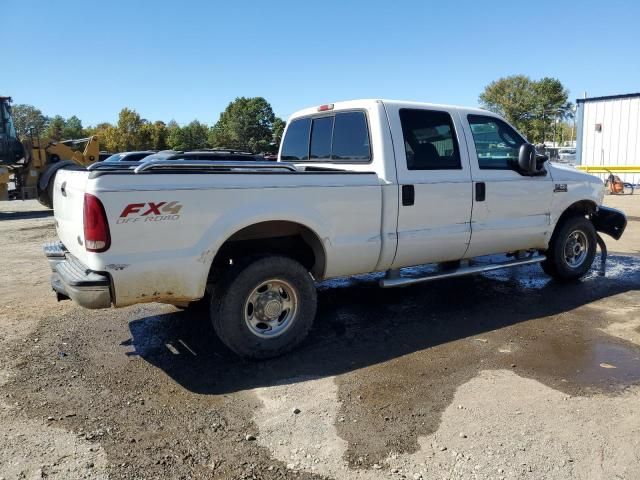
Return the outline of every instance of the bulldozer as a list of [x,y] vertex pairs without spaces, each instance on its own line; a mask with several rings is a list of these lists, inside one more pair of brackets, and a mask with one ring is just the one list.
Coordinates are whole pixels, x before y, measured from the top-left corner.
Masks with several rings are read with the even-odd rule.
[[[98,140],[96,136],[81,139],[58,142],[53,142],[41,139],[37,134],[30,133],[22,142],[17,136],[13,121],[11,109],[11,97],[0,97],[0,200],[19,199],[25,200],[35,198],[42,204],[53,209],[53,186],[56,172],[61,169],[82,169],[99,160],[100,154]],[[9,190],[9,184],[13,179],[14,189]],[[83,151],[78,150],[84,145]]]

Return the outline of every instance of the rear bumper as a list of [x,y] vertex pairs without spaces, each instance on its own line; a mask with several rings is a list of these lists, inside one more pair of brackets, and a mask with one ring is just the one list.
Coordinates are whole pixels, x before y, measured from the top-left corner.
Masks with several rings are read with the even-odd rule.
[[43,246],[44,253],[49,261],[52,270],[51,285],[59,300],[69,298],[83,307],[91,309],[110,308],[112,301],[110,282],[108,275],[92,271],[69,253],[59,241],[55,243],[48,243]]

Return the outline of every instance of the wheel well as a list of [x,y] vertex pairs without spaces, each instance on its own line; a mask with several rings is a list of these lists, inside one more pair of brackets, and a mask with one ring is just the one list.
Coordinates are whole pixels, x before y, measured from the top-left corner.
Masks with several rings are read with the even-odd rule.
[[568,218],[579,215],[588,216],[592,214],[596,211],[597,207],[596,203],[590,200],[581,200],[570,205],[561,215],[556,223],[554,230],[554,234],[562,223]]
[[269,254],[277,254],[287,256],[299,262],[312,273],[315,279],[320,279],[324,275],[326,256],[321,240],[312,230],[305,226],[294,222],[284,221],[267,221],[248,226],[233,234],[219,249],[213,260],[209,275],[208,283],[212,281],[218,276],[220,272],[239,261],[244,257]]

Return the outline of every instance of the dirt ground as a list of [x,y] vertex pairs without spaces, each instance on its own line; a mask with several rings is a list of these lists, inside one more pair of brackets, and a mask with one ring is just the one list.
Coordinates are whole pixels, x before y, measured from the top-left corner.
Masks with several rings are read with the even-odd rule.
[[49,267],[41,252],[42,241],[56,238],[51,214],[32,201],[0,203],[0,234],[4,262],[0,274],[0,479],[56,478],[127,479],[151,478],[290,479],[640,479],[640,221],[640,197],[606,197],[606,203],[626,211],[630,222],[622,241],[608,240],[610,257],[604,277],[595,268],[584,281],[569,285],[555,284],[533,266],[393,290],[380,290],[372,276],[320,284],[318,317],[310,335],[299,350],[278,359],[257,363],[241,361],[226,351],[211,332],[205,313],[152,304],[115,310],[87,311],[68,302],[57,303],[49,287]]

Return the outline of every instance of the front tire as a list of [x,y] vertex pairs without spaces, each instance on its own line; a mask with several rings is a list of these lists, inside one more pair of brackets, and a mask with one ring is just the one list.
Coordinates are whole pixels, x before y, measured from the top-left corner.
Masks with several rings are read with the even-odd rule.
[[280,355],[295,348],[307,335],[315,318],[317,300],[314,282],[309,273],[301,264],[294,260],[283,256],[266,256],[239,267],[232,268],[225,276],[218,281],[211,299],[211,317],[214,329],[223,343],[237,354],[245,358],[256,359],[265,359]]
[[597,241],[595,229],[591,221],[582,216],[575,216],[567,219],[557,228],[553,235],[546,253],[547,259],[541,264],[545,273],[560,281],[569,281],[576,280],[584,276],[591,267],[595,257]]

